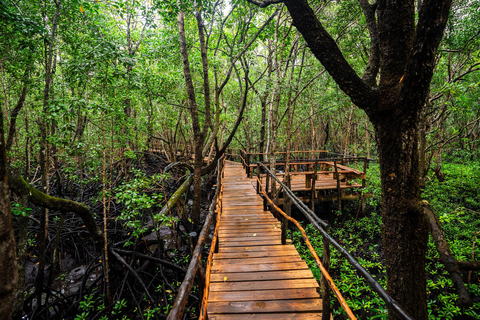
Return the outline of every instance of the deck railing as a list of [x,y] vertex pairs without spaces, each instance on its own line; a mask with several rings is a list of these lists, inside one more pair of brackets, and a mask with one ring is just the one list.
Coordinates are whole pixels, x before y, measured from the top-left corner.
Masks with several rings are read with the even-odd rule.
[[[258,166],[262,167],[266,174],[277,182],[285,195],[304,215],[315,228],[322,234],[324,246],[323,251],[325,260],[324,264],[329,265],[329,245],[331,244],[343,256],[348,260],[353,267],[357,270],[359,275],[363,277],[368,285],[379,295],[381,299],[385,301],[386,305],[397,313],[402,319],[409,320],[414,320],[411,316],[406,313],[401,307],[383,288],[368,272],[355,258],[334,239],[333,239],[325,229],[328,228],[328,223],[322,220],[299,199],[295,195],[276,175],[272,173],[268,167],[262,163],[258,163]],[[263,189],[262,184],[259,177],[257,177],[257,193],[263,195],[264,199],[264,206],[271,205],[272,209],[282,215],[283,219],[281,219],[282,227],[282,242],[285,237],[287,220],[293,222],[291,218],[275,205],[271,199],[267,191]],[[324,280],[328,282],[328,286],[330,286],[340,300],[335,290],[331,285],[330,281]],[[302,231],[306,243],[308,239]],[[326,284],[322,284],[322,288],[326,288]],[[322,292],[328,298],[328,294]],[[321,270],[323,275],[323,269],[319,266]]]

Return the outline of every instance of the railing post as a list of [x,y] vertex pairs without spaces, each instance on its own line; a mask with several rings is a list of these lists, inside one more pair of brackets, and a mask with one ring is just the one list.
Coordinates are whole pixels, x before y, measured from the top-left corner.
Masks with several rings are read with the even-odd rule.
[[[267,197],[270,197],[269,192],[269,184],[270,176],[268,172],[267,171],[266,175],[265,194],[266,192]],[[268,203],[266,199],[264,199],[264,211],[268,211]]]
[[366,185],[366,174],[368,166],[368,161],[367,157],[364,157],[363,173],[365,174],[365,178],[363,179],[362,180],[362,187],[365,187]]
[[[328,282],[323,275],[321,279],[322,303],[322,319],[330,319],[331,310],[330,309],[330,291]],[[330,249],[328,240],[323,236],[323,257],[322,262],[327,272],[329,272],[330,266]],[[327,226],[325,230],[328,234],[329,231]]]
[[[284,217],[282,217],[281,222],[281,241],[282,245],[285,245],[286,243],[288,224],[288,220]],[[284,190],[283,193],[285,194],[283,195],[284,203],[283,201],[284,207],[284,212],[289,216],[291,216],[291,201],[289,197]],[[289,190],[291,186],[290,179],[291,178],[289,174],[288,173],[285,179],[286,185]]]
[[334,166],[337,183],[337,188],[338,204],[339,210],[342,211],[341,195],[340,178],[337,165],[337,161],[334,161]]
[[313,171],[314,172],[313,174],[311,188],[310,209],[314,212],[315,210],[316,190],[316,185],[317,173],[318,161],[315,161]]
[[260,194],[260,185],[261,181],[260,178],[261,180],[260,170],[260,166],[257,162],[257,179],[256,190],[257,194]]
[[248,153],[246,153],[246,159],[245,157],[246,167],[246,171],[247,177],[250,177],[250,166],[249,168],[250,162],[250,154]]

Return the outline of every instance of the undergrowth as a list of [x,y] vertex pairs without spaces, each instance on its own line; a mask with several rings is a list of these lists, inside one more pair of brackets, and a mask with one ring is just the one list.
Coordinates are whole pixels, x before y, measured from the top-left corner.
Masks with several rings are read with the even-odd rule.
[[[429,202],[439,217],[444,232],[456,260],[480,260],[480,249],[476,246],[472,253],[473,237],[480,229],[480,201],[478,185],[480,185],[480,162],[457,162],[443,163],[442,168],[445,175],[445,182],[439,182],[432,176],[428,176],[423,198]],[[378,164],[372,164],[368,171],[366,192],[372,193],[373,197],[368,200],[365,215],[355,218],[358,203],[352,203],[344,209],[343,213],[337,212],[331,223],[330,233],[343,247],[350,251],[362,265],[386,289],[386,278],[381,231],[381,197],[380,178]],[[463,273],[464,280],[474,304],[472,308],[461,310],[456,304],[458,295],[447,272],[439,259],[433,240],[430,235],[427,256],[427,297],[428,311],[430,319],[480,319],[480,285],[478,276],[475,272],[469,275],[467,271]],[[383,301],[357,273],[358,272],[332,246],[330,275],[358,319],[387,319],[387,309]],[[290,231],[293,242],[311,269],[315,277],[320,281],[321,273],[303,242],[301,234],[297,231]],[[319,256],[322,256],[322,236],[310,225],[304,224],[310,239]],[[334,297],[332,296],[333,315],[335,319],[344,319],[345,314]]]

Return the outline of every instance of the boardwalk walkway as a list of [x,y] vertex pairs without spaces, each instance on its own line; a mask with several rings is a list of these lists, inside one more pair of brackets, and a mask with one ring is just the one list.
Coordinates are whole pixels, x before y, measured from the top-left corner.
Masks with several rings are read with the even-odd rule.
[[321,319],[322,302],[318,293],[319,287],[311,272],[292,244],[281,245],[281,230],[279,222],[267,211],[263,211],[263,203],[261,197],[257,195],[242,166],[236,163],[227,161],[225,165],[223,208],[219,232],[219,252],[214,254],[211,275],[211,280],[207,311],[209,320],[250,319]]

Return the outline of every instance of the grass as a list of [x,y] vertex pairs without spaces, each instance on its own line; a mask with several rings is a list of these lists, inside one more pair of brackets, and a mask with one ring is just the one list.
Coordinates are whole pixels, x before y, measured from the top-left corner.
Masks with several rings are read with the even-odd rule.
[[[423,193],[424,199],[430,202],[442,223],[442,227],[453,254],[458,260],[471,260],[473,235],[480,230],[480,161],[472,162],[457,161],[442,164],[445,177],[445,182],[439,182],[430,175]],[[352,203],[350,209],[336,215],[330,231],[333,237],[352,253],[363,266],[386,288],[386,275],[384,266],[380,208],[381,194],[378,164],[373,164],[369,170],[367,191],[374,195],[367,203],[367,213],[356,220],[354,213],[358,204]],[[430,319],[480,319],[480,282],[477,274],[473,272],[468,285],[468,272],[463,272],[464,280],[474,304],[472,308],[461,310],[456,304],[458,295],[447,272],[441,263],[431,236],[428,245],[426,270],[428,274],[427,285],[427,300]],[[360,319],[387,319],[385,303],[369,287],[363,279],[357,275],[355,270],[337,251],[332,249],[331,258],[331,274],[337,286],[342,293],[356,316]],[[301,235],[293,230],[291,236],[302,257],[306,260],[316,278],[320,280],[321,274],[303,243]],[[308,224],[306,229],[310,239],[320,257],[322,254],[322,239],[319,233]],[[334,319],[341,319],[344,314],[333,297]],[[480,260],[480,249],[476,245],[473,255],[475,260]]]

